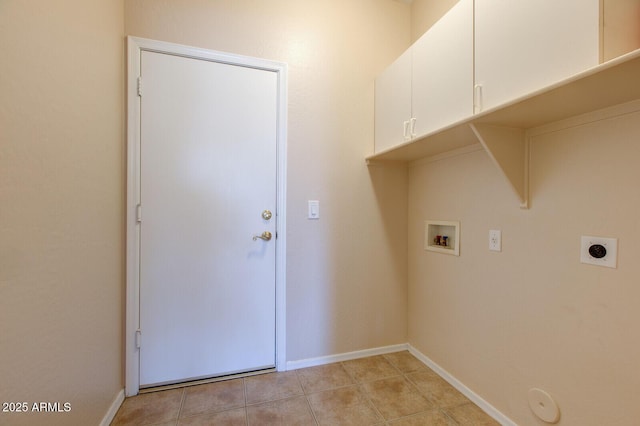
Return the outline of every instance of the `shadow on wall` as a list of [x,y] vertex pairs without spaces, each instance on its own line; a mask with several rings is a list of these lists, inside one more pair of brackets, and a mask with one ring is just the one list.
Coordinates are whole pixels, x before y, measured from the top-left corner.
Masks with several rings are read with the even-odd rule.
[[407,283],[408,243],[407,233],[408,225],[408,168],[404,165],[373,165],[368,166],[369,174],[377,204],[382,223],[383,234],[377,237],[376,243],[385,244],[389,249],[389,254],[392,258],[393,270],[398,282]]

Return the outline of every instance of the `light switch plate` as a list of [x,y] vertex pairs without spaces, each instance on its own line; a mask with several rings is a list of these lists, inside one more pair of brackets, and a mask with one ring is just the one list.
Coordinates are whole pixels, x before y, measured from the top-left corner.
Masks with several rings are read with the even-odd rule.
[[308,200],[308,219],[318,219],[320,218],[319,207],[319,200]]
[[617,268],[617,238],[607,238],[591,236],[581,236],[581,249],[580,262],[583,263],[612,268]]

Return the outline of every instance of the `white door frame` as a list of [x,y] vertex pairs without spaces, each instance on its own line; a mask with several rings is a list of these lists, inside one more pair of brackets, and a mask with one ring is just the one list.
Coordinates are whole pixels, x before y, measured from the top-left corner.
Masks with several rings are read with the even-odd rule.
[[276,271],[276,369],[283,372],[286,368],[286,326],[285,322],[286,292],[286,145],[287,127],[287,66],[283,63],[158,41],[128,36],[127,41],[128,54],[127,77],[127,194],[126,217],[126,315],[125,338],[125,394],[130,397],[139,393],[139,370],[140,352],[138,346],[138,331],[140,327],[140,283],[139,279],[140,245],[140,227],[137,218],[137,207],[140,202],[140,129],[141,123],[139,90],[143,90],[138,83],[142,51],[150,51],[171,54],[196,59],[238,65],[276,72],[278,77],[277,172]]

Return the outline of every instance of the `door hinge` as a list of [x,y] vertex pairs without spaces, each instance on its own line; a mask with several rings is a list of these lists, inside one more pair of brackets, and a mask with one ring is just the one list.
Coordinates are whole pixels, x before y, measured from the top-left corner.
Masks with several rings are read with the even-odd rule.
[[142,95],[142,78],[140,75],[137,79],[137,95],[141,97]]
[[140,349],[141,345],[141,330],[139,329],[137,329],[135,335],[135,344],[137,349]]
[[138,204],[136,207],[136,220],[139,224],[140,223],[142,218],[141,217],[141,204]]

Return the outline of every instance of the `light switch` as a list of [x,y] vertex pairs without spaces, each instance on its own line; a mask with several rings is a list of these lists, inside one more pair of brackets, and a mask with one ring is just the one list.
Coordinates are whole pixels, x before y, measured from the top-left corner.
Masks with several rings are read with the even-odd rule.
[[308,219],[319,219],[320,215],[319,214],[319,200],[308,200]]

